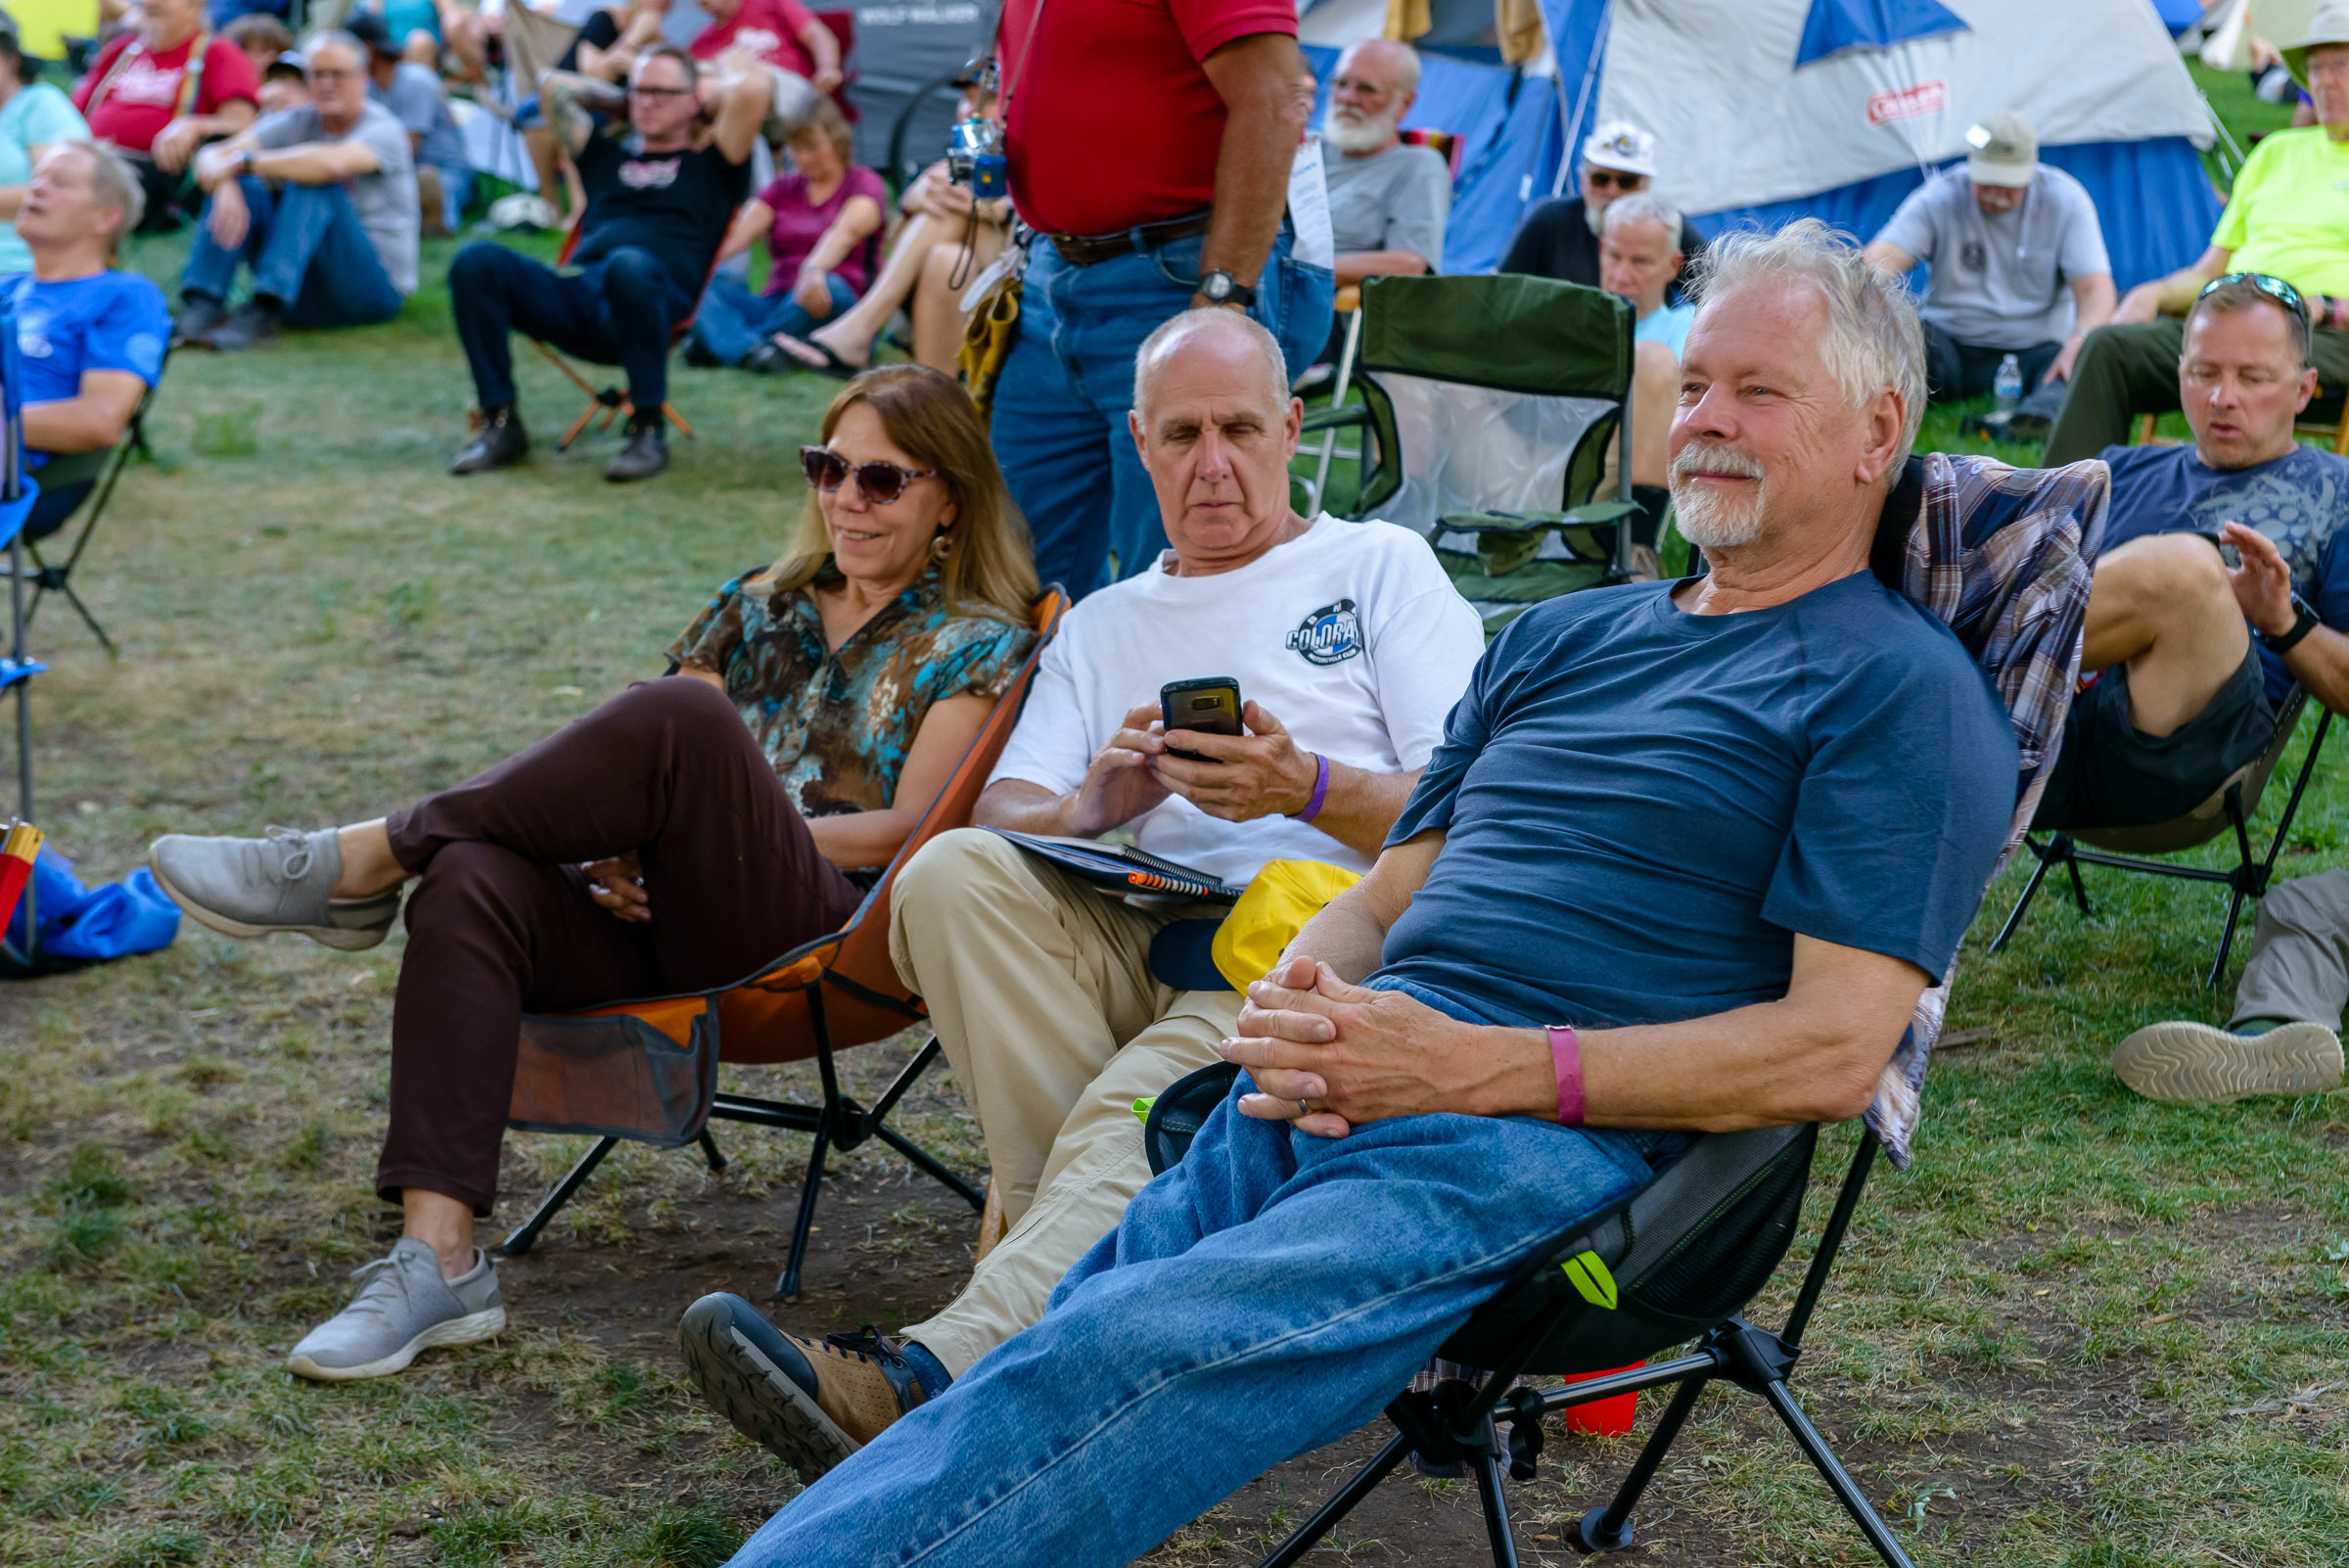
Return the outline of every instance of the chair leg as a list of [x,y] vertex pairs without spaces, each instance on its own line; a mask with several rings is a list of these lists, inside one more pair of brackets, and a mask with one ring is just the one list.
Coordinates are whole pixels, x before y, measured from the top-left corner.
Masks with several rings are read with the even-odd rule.
[[715,1143],[712,1134],[705,1127],[698,1136],[697,1141],[705,1156],[708,1169],[712,1174],[721,1174],[727,1169],[727,1162]]
[[1495,1454],[1485,1453],[1471,1459],[1494,1562],[1497,1568],[1519,1568],[1501,1486],[1500,1462]]
[[688,438],[698,438],[695,430],[676,409],[672,403],[665,400],[662,405],[662,410],[667,420],[678,428]]
[[1258,1568],[1289,1568],[1312,1550],[1343,1517],[1371,1494],[1410,1452],[1409,1438],[1398,1430],[1371,1459],[1359,1468],[1344,1487],[1261,1562]]
[[506,1257],[518,1257],[530,1251],[547,1223],[571,1199],[602,1161],[617,1144],[618,1138],[606,1136],[599,1139],[547,1194],[533,1214],[501,1243],[500,1252]]
[[777,1283],[774,1297],[788,1303],[800,1296],[802,1268],[824,1175],[825,1161],[832,1140],[827,1128],[815,1131],[785,1268]]
[[2214,992],[2220,989],[2228,964],[2245,898],[2244,893],[2238,889],[2232,896],[2215,960],[2205,979],[2205,989]]
[[909,1162],[971,1205],[975,1212],[985,1209],[985,1193],[954,1173],[918,1145],[892,1128],[882,1126],[875,1129],[875,1133]]
[[1993,953],[2001,951],[2008,943],[2022,922],[2050,869],[2050,862],[2043,857],[2038,861],[2023,891],[1988,950]]
[[1888,1568],[1914,1568],[1911,1558],[1906,1554],[1886,1525],[1817,1431],[1783,1382],[1774,1380],[1760,1387],[1762,1393]]
[[[111,660],[119,660],[119,651],[83,601],[68,582],[62,582],[55,591],[61,592],[98,640]],[[40,595],[36,594],[32,608],[36,610]],[[29,611],[26,618],[28,626],[32,616]]]
[[1704,1376],[1692,1376],[1681,1385],[1607,1507],[1587,1511],[1576,1527],[1584,1549],[1594,1552],[1623,1550],[1634,1543],[1629,1518],[1663,1458],[1672,1447],[1710,1379]]
[[2093,915],[2077,858],[2068,856],[2065,862],[2076,905],[2081,915],[2087,917]]

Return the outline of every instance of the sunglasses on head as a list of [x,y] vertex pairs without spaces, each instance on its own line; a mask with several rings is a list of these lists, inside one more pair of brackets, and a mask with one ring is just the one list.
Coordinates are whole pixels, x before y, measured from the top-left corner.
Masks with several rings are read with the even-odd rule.
[[844,456],[822,445],[802,446],[801,457],[807,481],[814,488],[827,493],[838,489],[846,478],[853,471],[861,494],[874,505],[889,505],[898,499],[908,484],[917,479],[939,477],[936,470],[911,470],[890,463],[877,461],[852,465]]
[[2305,326],[2311,319],[2309,308],[2301,293],[2290,283],[2274,275],[2256,272],[2234,272],[2215,278],[2199,291],[2197,300],[2232,283],[2246,282],[2262,294],[2274,300],[2296,315]]
[[1586,176],[1594,188],[1601,190],[1618,189],[1628,192],[1635,192],[1644,186],[1647,176],[1598,167],[1592,167],[1586,170]]

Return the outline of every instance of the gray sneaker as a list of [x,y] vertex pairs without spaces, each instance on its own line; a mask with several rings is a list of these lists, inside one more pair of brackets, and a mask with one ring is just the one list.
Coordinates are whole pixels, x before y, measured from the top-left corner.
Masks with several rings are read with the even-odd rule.
[[252,939],[291,931],[337,949],[359,950],[379,945],[388,933],[400,903],[397,888],[364,899],[336,899],[329,896],[342,870],[337,828],[305,833],[272,825],[262,839],[165,835],[150,846],[149,865],[163,891],[197,921],[224,935]]
[[388,1257],[365,1265],[351,1274],[360,1287],[348,1306],[303,1338],[289,1355],[288,1368],[301,1377],[331,1382],[384,1376],[404,1369],[424,1348],[465,1345],[488,1338],[500,1332],[506,1322],[493,1263],[478,1251],[475,1268],[455,1281],[443,1280],[434,1249],[422,1239],[403,1236]]
[[2315,1093],[2337,1087],[2343,1080],[2344,1064],[2342,1043],[2332,1031],[2312,1022],[2286,1022],[2261,1034],[2237,1034],[2193,1021],[2168,1021],[2146,1026],[2124,1038],[2111,1057],[2113,1073],[2130,1088],[2149,1098],[2171,1102],[2229,1103],[2251,1095]]

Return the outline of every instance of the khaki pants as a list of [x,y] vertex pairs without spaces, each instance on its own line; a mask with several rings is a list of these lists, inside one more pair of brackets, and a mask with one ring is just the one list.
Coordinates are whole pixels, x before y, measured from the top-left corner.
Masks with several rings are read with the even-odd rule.
[[2253,951],[2240,979],[2233,1021],[2236,1024],[2260,1017],[2317,1023],[2338,1033],[2345,1003],[2349,1003],[2349,870],[2335,870],[2276,884],[2259,903]]
[[1219,1060],[1216,1042],[1231,1033],[1242,998],[1233,992],[1177,992],[1151,977],[1149,940],[1169,916],[1145,914],[1033,858],[992,833],[967,828],[941,835],[900,870],[892,899],[891,953],[903,984],[923,996],[962,1091],[979,1117],[1008,1230],[953,1304],[899,1337],[922,1344],[957,1378],[988,1351],[1039,1318],[1050,1293],[1069,1268],[1117,1222],[1128,1201],[1150,1177],[1134,1099],[1157,1094],[1188,1073]]

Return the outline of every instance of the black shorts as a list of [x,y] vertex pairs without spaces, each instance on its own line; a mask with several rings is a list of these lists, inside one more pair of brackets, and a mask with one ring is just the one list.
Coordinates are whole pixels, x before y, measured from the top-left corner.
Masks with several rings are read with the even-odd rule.
[[2147,825],[2174,820],[2207,800],[2232,772],[2263,754],[2275,736],[2276,714],[2266,695],[2264,669],[2255,646],[2247,650],[2242,664],[2196,715],[2167,737],[2146,736],[2132,725],[2125,666],[2110,667],[2073,700],[2055,767],[2032,824],[2039,829],[2071,829]]

